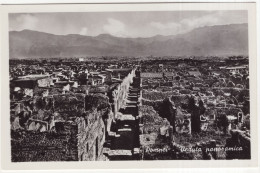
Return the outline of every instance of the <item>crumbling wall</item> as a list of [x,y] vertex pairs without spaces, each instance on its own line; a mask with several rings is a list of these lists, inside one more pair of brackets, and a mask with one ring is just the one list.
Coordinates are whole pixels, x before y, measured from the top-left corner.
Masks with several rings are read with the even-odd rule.
[[174,103],[169,96],[168,98],[167,98],[163,101],[162,106],[159,112],[158,112],[162,117],[167,119],[170,123],[170,124],[173,128],[173,132],[177,131],[175,129],[176,112],[176,108]]
[[[36,140],[36,141],[32,147],[32,151],[23,148],[23,146],[28,146],[32,142],[29,134],[20,142],[14,142],[12,146],[12,155],[15,161],[40,161],[49,160],[50,155],[52,150],[57,153],[57,157],[53,157],[53,161],[72,160],[103,160],[107,159],[103,155],[103,145],[105,141],[105,135],[108,130],[112,120],[111,111],[111,107],[106,96],[98,94],[89,95],[79,94],[69,94],[65,95],[57,95],[45,97],[35,97],[32,104],[33,112],[32,116],[27,118],[27,128],[24,128],[24,134],[30,133],[33,139],[35,135],[41,140],[40,142]],[[45,132],[41,132],[38,127],[33,128],[33,123],[37,124],[45,122],[46,125]],[[67,150],[69,144],[72,140],[73,147],[73,154],[62,151]],[[40,152],[46,153],[46,157],[42,157],[38,158],[37,155]],[[50,141],[51,136],[55,136],[59,142]],[[39,143],[39,151],[34,151],[36,150],[37,141]],[[28,158],[21,157],[21,159],[17,158],[23,154]],[[13,136],[12,140],[17,141],[16,136]],[[48,144],[48,147],[40,145],[42,141],[43,145]],[[67,140],[67,144],[63,141],[61,139]],[[15,133],[17,130],[11,131]],[[18,117],[20,121],[22,119]],[[73,135],[71,135],[73,130]]]
[[105,142],[105,134],[106,128],[105,130],[105,125],[102,119],[102,115],[101,111],[96,110],[90,113],[89,113],[87,117],[82,117],[77,118],[78,128],[78,160],[85,161],[104,160],[106,159],[103,154],[103,146]]
[[[178,121],[177,123],[177,125],[179,121],[178,120],[183,119],[185,115],[189,116],[186,118],[190,119],[190,115],[187,114],[189,113],[182,113],[182,116],[177,117],[177,112],[178,108],[182,109],[182,107],[187,107],[189,97],[186,95],[171,95],[171,96],[166,98],[163,100],[149,100],[143,99],[142,101],[143,105],[153,106],[151,107],[153,107],[155,111],[157,111],[159,115],[163,118],[166,118],[170,123],[170,124],[173,128],[173,132],[176,132],[176,121]],[[187,133],[190,133],[190,130],[188,130],[189,132]],[[181,131],[180,129],[179,131]],[[190,120],[189,121],[190,123]]]
[[101,110],[105,108],[110,107],[109,101],[108,97],[102,94],[89,94],[91,95],[86,95],[85,98],[85,110],[87,111],[97,109],[97,110]]
[[85,95],[83,94],[67,94],[63,95],[53,95],[53,100],[54,100],[53,104],[53,108],[55,112],[64,113],[69,113],[69,116],[78,116],[85,111]]
[[78,159],[77,146],[77,130],[78,132],[77,126],[69,123],[63,123],[64,131],[56,133],[51,133],[47,132],[37,133],[29,131],[12,131],[11,136],[11,156],[12,162],[17,162],[40,161],[75,161]]
[[129,92],[130,83],[131,84],[133,83],[133,79],[135,76],[135,70],[137,69],[133,69],[126,77],[125,76],[121,83],[116,86],[112,92],[112,103],[114,115],[115,119],[116,118],[117,113],[120,109],[126,105],[126,99]]
[[167,120],[162,118],[158,114],[153,108],[153,107],[145,105],[140,107],[140,111],[142,115],[140,119],[140,145],[142,158],[143,160],[168,159],[166,158],[171,159],[170,150],[170,140],[169,135],[170,131],[170,124]]
[[41,79],[40,79],[37,81],[38,87],[49,87],[52,81],[53,80],[49,77]]

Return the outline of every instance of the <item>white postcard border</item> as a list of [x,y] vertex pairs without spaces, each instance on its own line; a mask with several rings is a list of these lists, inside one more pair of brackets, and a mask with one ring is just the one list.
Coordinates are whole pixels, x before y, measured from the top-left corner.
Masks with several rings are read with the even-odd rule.
[[[125,169],[156,168],[160,169],[165,168],[197,168],[236,167],[254,167],[258,166],[258,136],[257,124],[258,120],[257,113],[257,84],[256,41],[256,7],[255,3],[162,3],[158,4],[85,4],[49,5],[8,5],[1,7],[1,65],[2,69],[1,74],[1,79],[2,85],[1,94],[1,153],[2,169],[7,170],[42,170],[51,169],[55,170],[70,169]],[[9,114],[10,110],[9,101],[9,66],[8,17],[8,13],[23,13],[56,12],[85,12],[132,11],[177,11],[180,10],[248,10],[249,55],[250,62],[249,64],[250,78],[250,94],[251,136],[251,160],[218,160],[214,161],[200,160],[184,160],[162,161],[118,161],[104,162],[100,161],[96,162],[92,161],[80,162],[25,162],[15,163],[11,162],[10,133],[10,129]]]

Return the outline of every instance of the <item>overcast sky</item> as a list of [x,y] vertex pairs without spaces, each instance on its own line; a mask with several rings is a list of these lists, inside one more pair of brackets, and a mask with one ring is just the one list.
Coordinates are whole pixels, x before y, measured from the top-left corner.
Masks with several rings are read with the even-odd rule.
[[172,12],[87,12],[83,13],[79,12],[71,13],[23,13],[9,14],[9,31],[18,31],[27,29],[45,32],[59,35],[74,34],[78,34],[91,36],[95,36],[101,34],[109,34],[120,37],[148,37],[156,35],[173,35],[186,32],[198,27],[217,25],[247,23],[247,11],[176,11]]

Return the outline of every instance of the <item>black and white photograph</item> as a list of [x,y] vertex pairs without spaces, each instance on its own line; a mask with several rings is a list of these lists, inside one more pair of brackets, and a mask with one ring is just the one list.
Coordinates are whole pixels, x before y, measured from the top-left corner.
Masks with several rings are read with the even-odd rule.
[[73,162],[108,161],[150,161],[201,160],[252,160],[252,115],[250,105],[252,105],[250,90],[252,77],[250,64],[252,60],[249,51],[249,19],[248,10],[214,10],[192,10],[98,11],[16,12],[8,13],[8,65],[9,107],[8,124],[10,131],[6,131],[10,137],[10,162]]

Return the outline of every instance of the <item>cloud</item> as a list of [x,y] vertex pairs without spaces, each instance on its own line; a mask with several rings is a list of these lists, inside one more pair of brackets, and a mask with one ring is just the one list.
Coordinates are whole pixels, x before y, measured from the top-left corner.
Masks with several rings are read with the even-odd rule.
[[178,28],[180,25],[176,23],[172,22],[173,23],[169,23],[163,24],[159,22],[151,22],[151,26],[155,27],[159,29],[171,29]]
[[12,29],[17,30],[21,30],[26,29],[35,30],[37,27],[39,22],[38,18],[37,18],[34,16],[30,14],[23,14],[19,16],[16,19],[17,24],[19,24],[14,28],[13,26]]
[[83,27],[83,29],[82,27],[79,33],[81,35],[87,35],[88,31],[88,28],[87,27]]
[[124,37],[127,36],[126,30],[125,28],[125,24],[118,20],[111,18],[109,18],[107,19],[108,23],[103,26],[103,30],[108,33],[112,35],[120,37]]
[[159,30],[159,33],[163,33],[163,35],[170,35],[177,32],[179,33],[181,28],[181,25],[178,23],[171,22],[169,23],[152,22],[151,22],[150,25],[156,29]]
[[203,16],[198,18],[194,18],[186,19],[181,20],[180,24],[185,27],[189,27],[191,29],[197,28],[198,27],[209,26],[221,24],[220,21],[218,13],[213,13],[215,14],[211,14]]
[[218,25],[227,24],[223,15],[221,12],[215,12],[204,16],[196,17],[185,18],[181,20],[177,23],[173,22],[164,23],[156,22],[151,22],[150,25],[151,26],[155,29],[159,31],[157,32],[163,33],[163,35],[171,35],[183,33],[187,32],[199,27],[207,26]]

